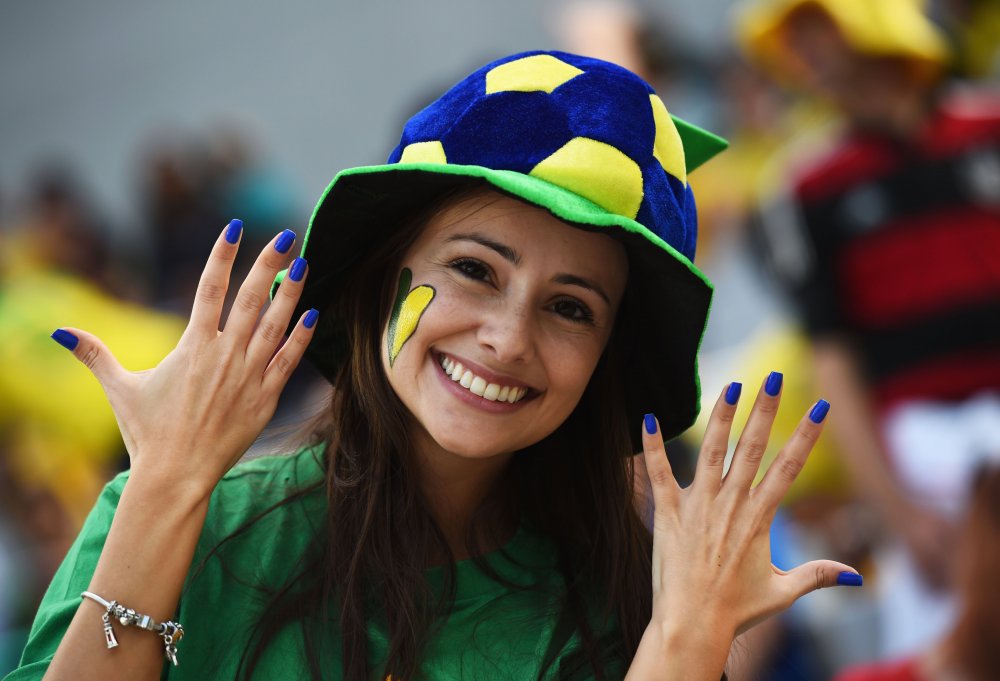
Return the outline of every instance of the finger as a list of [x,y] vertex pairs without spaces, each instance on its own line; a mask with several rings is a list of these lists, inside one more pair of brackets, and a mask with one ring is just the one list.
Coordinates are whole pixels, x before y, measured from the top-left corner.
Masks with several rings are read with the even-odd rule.
[[247,350],[247,365],[253,367],[259,367],[263,371],[283,338],[302,291],[304,280],[307,273],[307,261],[299,256],[290,265],[287,276],[281,282],[271,303],[258,324]]
[[120,383],[121,379],[127,372],[101,340],[92,334],[72,327],[64,327],[56,330],[51,336],[53,340],[72,352],[74,356],[92,372],[107,393]]
[[725,461],[728,450],[732,425],[742,388],[742,383],[732,382],[725,387],[717,401],[708,423],[702,446],[699,453],[693,485],[695,490],[704,490],[716,494],[721,484]]
[[280,270],[284,269],[291,256],[290,252],[295,240],[295,232],[287,229],[274,237],[271,241],[261,252],[240,288],[228,317],[223,334],[234,346],[246,348],[257,324],[260,313],[268,299],[268,295],[275,276]]
[[673,475],[657,420],[653,414],[646,414],[644,418],[642,438],[644,460],[653,495],[654,511],[659,511],[674,506],[680,489]]
[[754,497],[772,515],[805,464],[806,460],[822,431],[823,425],[831,405],[824,400],[819,400],[801,420],[792,436],[782,448],[768,469],[764,478],[754,491]]
[[772,371],[761,386],[746,425],[738,441],[732,461],[724,482],[724,487],[732,489],[735,493],[744,494],[750,487],[757,474],[770,437],[771,430],[779,405],[782,380],[782,373]]
[[212,336],[218,332],[223,306],[242,231],[242,221],[234,218],[219,236],[215,244],[200,278],[188,328],[199,333]]
[[853,568],[845,564],[828,560],[816,560],[801,565],[786,573],[782,573],[781,578],[788,605],[804,595],[821,588],[837,586],[850,586],[859,587],[863,585],[863,576]]
[[288,339],[278,351],[271,360],[264,374],[262,386],[264,390],[279,393],[283,388],[299,363],[307,347],[313,336],[318,318],[318,310],[311,309],[302,315]]

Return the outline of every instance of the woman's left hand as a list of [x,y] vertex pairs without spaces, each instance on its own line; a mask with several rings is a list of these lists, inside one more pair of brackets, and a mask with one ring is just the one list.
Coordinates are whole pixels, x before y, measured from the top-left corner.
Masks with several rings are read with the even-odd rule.
[[[816,589],[861,579],[850,566],[827,560],[812,561],[787,572],[771,564],[769,529],[781,499],[798,475],[821,431],[829,405],[821,400],[801,421],[792,437],[783,447],[758,486],[752,487],[767,445],[780,397],[772,378],[772,396],[762,386],[727,473],[724,468],[739,391],[737,385],[727,386],[718,399],[708,425],[692,485],[681,489],[672,474],[658,425],[652,415],[647,416],[643,436],[644,460],[651,486],[654,506],[652,570],[653,578],[653,610],[649,633],[659,642],[656,646],[699,655],[705,663],[705,655],[723,665],[733,638],[762,620],[789,607],[798,598]],[[710,667],[705,667],[706,678],[719,677]],[[679,678],[699,678],[697,673]]]

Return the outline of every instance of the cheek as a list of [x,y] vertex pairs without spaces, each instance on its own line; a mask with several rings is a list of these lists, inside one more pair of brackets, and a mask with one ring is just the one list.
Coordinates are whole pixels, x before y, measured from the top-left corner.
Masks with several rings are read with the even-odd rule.
[[598,363],[605,344],[592,338],[569,338],[563,337],[551,345],[546,364],[548,368],[550,384],[557,386],[566,396],[576,400],[583,394]]
[[415,333],[423,316],[435,298],[436,292],[435,287],[425,284],[421,284],[411,288],[412,274],[409,269],[404,269],[401,274],[397,294],[388,323],[386,331],[386,341],[389,365],[393,366],[397,357],[406,343]]

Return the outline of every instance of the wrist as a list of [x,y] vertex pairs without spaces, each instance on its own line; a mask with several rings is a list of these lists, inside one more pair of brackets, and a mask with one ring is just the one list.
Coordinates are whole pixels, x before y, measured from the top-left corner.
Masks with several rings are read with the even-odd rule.
[[166,504],[178,511],[193,511],[203,507],[207,508],[209,499],[217,482],[211,483],[199,479],[188,471],[175,473],[138,467],[132,467],[122,495],[139,496],[151,505],[161,507]]
[[[717,681],[723,672],[736,631],[720,620],[709,618],[676,618],[658,622],[654,617],[645,630],[633,663],[633,670],[641,673],[631,674],[630,679],[661,678],[664,660],[670,660],[671,679],[687,681],[697,679]],[[644,674],[639,670],[659,670],[658,675]]]

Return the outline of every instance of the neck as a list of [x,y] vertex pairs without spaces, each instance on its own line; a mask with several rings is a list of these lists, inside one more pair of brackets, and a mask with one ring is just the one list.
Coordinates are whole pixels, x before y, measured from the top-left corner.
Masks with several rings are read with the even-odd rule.
[[412,437],[422,490],[435,520],[441,529],[456,560],[468,558],[467,540],[473,530],[478,544],[484,551],[496,549],[514,533],[516,523],[502,513],[495,513],[473,528],[473,520],[476,512],[495,489],[513,454],[502,454],[480,458],[463,456],[446,450],[436,443],[423,429],[418,427]]

